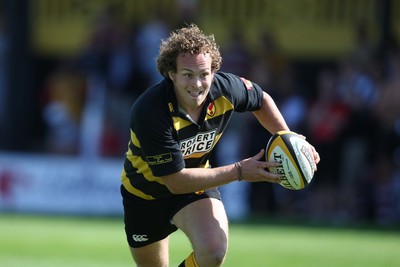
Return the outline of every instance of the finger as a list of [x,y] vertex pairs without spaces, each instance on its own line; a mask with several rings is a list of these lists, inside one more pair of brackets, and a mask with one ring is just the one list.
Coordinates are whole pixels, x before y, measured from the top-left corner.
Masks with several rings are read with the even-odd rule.
[[282,165],[282,164],[281,162],[273,161],[266,161],[264,164],[265,168],[276,167],[278,167]]
[[315,151],[314,155],[315,171],[317,170],[317,164],[319,163],[320,159],[319,153]]
[[281,178],[283,176],[279,174],[275,174],[270,172],[265,171],[267,172],[266,177],[268,182],[276,183],[280,183],[281,182]]
[[270,171],[269,168],[274,167],[278,167],[282,165],[281,163],[277,162],[265,162],[263,163],[264,169],[261,171],[263,171],[263,175],[267,178],[266,181],[276,183],[280,183],[281,181],[282,174],[277,174]]
[[320,162],[320,157],[318,152],[316,151],[315,147],[310,144],[310,147],[313,153],[314,161],[315,164],[318,164],[319,160]]
[[318,152],[314,151],[314,160],[316,164],[320,161],[320,157]]

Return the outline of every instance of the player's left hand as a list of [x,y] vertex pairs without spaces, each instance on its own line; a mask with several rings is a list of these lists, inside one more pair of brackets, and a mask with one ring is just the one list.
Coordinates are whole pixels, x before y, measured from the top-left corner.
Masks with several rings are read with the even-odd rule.
[[307,141],[305,136],[300,134],[299,135],[304,138],[309,145],[313,154],[313,157],[315,165],[315,169],[314,171],[318,170],[317,169],[317,165],[320,161],[320,157],[318,152],[316,150],[314,146],[312,145]]

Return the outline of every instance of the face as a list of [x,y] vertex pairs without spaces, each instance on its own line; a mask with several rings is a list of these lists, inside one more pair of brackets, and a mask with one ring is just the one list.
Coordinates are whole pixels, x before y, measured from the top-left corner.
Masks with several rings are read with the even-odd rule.
[[212,60],[210,54],[206,53],[193,55],[189,53],[180,53],[177,58],[177,72],[169,72],[169,78],[173,81],[175,93],[179,104],[188,112],[195,111],[203,104],[209,92],[214,75],[213,71],[211,69]]

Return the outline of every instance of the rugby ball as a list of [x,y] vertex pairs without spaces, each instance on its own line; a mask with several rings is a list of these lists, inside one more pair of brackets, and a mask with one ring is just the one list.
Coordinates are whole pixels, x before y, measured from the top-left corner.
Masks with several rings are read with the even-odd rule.
[[288,131],[279,131],[270,138],[266,148],[266,161],[275,161],[281,163],[282,165],[278,167],[273,167],[269,168],[270,173],[280,174],[282,175],[280,185],[291,190],[300,190],[307,186],[313,178],[316,167],[311,149],[309,143],[301,136],[294,132]]

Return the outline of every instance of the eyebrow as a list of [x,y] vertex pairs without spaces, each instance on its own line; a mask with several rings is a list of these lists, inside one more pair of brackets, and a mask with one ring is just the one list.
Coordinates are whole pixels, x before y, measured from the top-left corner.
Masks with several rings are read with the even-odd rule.
[[[184,68],[182,69],[180,70],[182,71],[195,72],[197,72],[192,70],[190,69]],[[207,69],[202,69],[199,71],[198,72],[211,72],[211,69],[210,71],[207,67]]]

